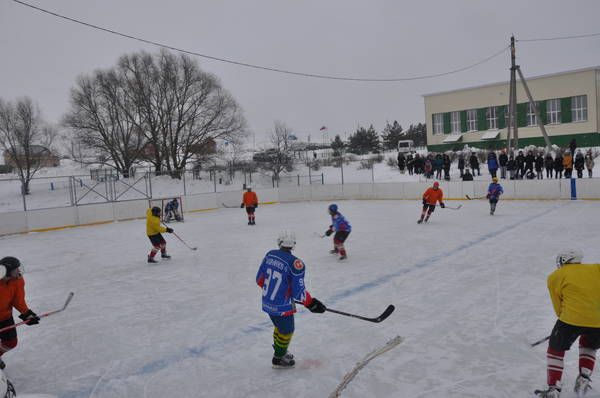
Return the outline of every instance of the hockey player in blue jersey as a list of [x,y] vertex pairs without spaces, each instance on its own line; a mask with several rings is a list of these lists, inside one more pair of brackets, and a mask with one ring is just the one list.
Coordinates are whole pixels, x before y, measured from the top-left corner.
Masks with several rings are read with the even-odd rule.
[[294,233],[290,231],[283,231],[278,236],[277,243],[279,248],[268,252],[261,263],[256,276],[256,284],[262,288],[262,308],[269,316],[274,326],[273,339],[274,354],[272,360],[272,368],[292,368],[295,363],[293,355],[287,351],[294,331],[294,313],[296,312],[295,301],[301,302],[306,308],[315,313],[323,313],[327,309],[320,301],[312,297],[305,288],[304,278],[305,266],[302,260],[292,254],[296,241]]
[[336,204],[332,204],[327,208],[332,220],[328,230],[324,233],[327,237],[336,232],[333,239],[334,247],[331,253],[340,255],[339,259],[343,260],[347,258],[347,254],[344,245],[345,240],[347,239],[351,231],[351,225],[338,210],[338,206]]
[[166,204],[164,211],[165,211],[165,222],[170,222],[173,217],[177,221],[182,221],[182,218],[179,213],[179,203],[177,198],[174,198]]
[[492,181],[488,188],[488,192],[486,196],[489,200],[490,206],[490,215],[494,214],[499,197],[503,194],[503,190],[502,186],[498,182],[498,178],[493,176]]

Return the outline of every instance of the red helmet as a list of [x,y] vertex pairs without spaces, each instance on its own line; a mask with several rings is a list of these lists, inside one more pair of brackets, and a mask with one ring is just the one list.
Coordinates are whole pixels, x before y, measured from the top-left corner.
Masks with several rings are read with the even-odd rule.
[[433,183],[433,187],[439,187],[439,183],[440,182],[436,181]]

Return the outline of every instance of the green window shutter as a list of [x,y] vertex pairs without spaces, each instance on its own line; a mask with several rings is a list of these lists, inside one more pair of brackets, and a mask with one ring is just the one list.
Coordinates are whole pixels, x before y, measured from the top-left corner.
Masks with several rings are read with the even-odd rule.
[[467,130],[467,112],[465,111],[460,111],[461,133],[462,132],[466,132]]
[[498,119],[498,123],[497,124],[499,129],[503,129],[506,128],[506,119],[505,121],[506,113],[505,115],[506,107],[504,106],[497,106],[496,109],[496,114]]
[[544,125],[548,124],[547,123],[547,105],[545,100],[541,101],[539,101],[538,105],[538,109],[540,114],[541,122]]
[[527,115],[528,103],[519,103],[521,104],[517,104],[517,126],[520,127],[526,127],[527,125]]
[[483,131],[488,129],[486,116],[487,108],[481,108],[477,109],[477,127],[478,131]]
[[449,134],[451,130],[451,122],[450,112],[449,114],[448,112],[443,114],[443,128],[444,134]]
[[561,123],[568,123],[572,122],[571,107],[571,97],[565,97],[567,98],[562,98],[560,99],[561,109]]

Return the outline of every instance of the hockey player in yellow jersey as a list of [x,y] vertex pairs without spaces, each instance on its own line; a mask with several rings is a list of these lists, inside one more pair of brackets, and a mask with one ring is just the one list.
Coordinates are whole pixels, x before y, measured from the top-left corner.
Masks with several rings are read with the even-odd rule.
[[558,318],[550,336],[547,352],[547,376],[548,390],[536,390],[537,397],[556,398],[560,396],[565,351],[569,350],[572,344],[579,338],[579,374],[575,383],[575,392],[582,397],[591,387],[591,376],[595,364],[596,352],[600,345],[600,264],[582,264],[583,254],[578,250],[568,250],[558,254],[556,261],[557,268],[547,279],[548,289],[554,310]]

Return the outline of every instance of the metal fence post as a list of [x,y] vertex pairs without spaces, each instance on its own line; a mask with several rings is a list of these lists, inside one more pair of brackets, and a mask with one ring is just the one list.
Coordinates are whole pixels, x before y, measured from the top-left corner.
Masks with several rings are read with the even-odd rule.
[[183,171],[183,175],[182,179],[183,179],[184,196],[188,195],[187,194],[186,189],[186,177],[185,179],[186,171],[184,167]]
[[343,165],[344,161],[343,156],[342,156],[340,164],[341,170],[341,182],[343,186],[344,184],[344,178]]
[[300,176],[298,173],[297,178],[297,185],[300,186]]

